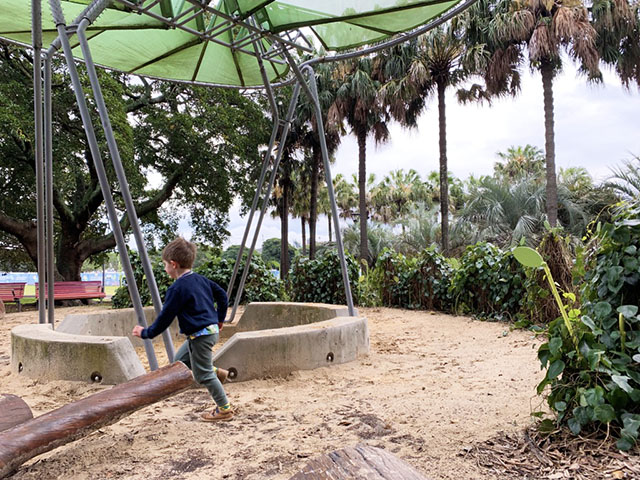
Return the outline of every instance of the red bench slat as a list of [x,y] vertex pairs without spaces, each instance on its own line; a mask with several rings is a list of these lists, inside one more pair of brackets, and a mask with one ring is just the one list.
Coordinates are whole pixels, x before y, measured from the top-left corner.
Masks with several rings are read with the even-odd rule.
[[[95,298],[103,298],[107,295],[102,290],[102,281],[69,281],[67,282],[54,282],[54,300],[86,299]],[[37,282],[36,285],[36,298],[39,298],[39,287]],[[45,284],[45,298],[48,298],[48,290]]]
[[24,290],[26,283],[22,282],[10,282],[8,283],[0,283],[0,300],[6,303],[10,303],[15,302],[18,306],[18,311],[21,311],[21,306],[20,299],[24,297]]

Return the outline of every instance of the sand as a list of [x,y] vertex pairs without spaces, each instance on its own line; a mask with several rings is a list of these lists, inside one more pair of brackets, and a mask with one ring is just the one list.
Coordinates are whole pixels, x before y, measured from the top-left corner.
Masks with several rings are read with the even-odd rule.
[[[226,384],[226,390],[238,413],[230,422],[215,424],[198,422],[199,414],[212,405],[205,389],[194,388],[136,412],[116,424],[100,429],[84,438],[34,458],[18,469],[14,479],[92,479],[115,478],[138,479],[287,479],[302,468],[310,458],[341,448],[362,443],[382,448],[398,456],[431,479],[492,479],[497,477],[477,466],[474,459],[465,454],[471,446],[501,432],[518,432],[531,423],[530,412],[543,409],[543,400],[534,393],[542,375],[535,353],[542,340],[525,331],[511,331],[506,324],[477,321],[467,317],[383,308],[359,309],[369,320],[371,353],[352,363],[293,373],[287,377]],[[0,322],[0,392],[18,395],[25,400],[36,416],[108,387],[75,382],[41,382],[10,372],[10,329],[18,324],[37,322],[37,311],[7,314]],[[61,321],[65,314],[107,307],[103,306],[57,308],[56,321]],[[155,349],[162,360],[162,346]]]

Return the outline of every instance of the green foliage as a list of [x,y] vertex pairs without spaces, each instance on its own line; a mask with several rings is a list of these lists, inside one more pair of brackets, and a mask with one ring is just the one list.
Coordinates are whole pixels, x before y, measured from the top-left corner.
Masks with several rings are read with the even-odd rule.
[[[272,274],[270,270],[258,255],[252,258],[241,298],[240,303],[275,301],[281,300],[283,295],[282,291],[283,287],[282,282]],[[235,261],[230,261],[225,258],[215,257],[195,270],[198,273],[216,282],[224,288],[227,288],[232,275]],[[237,293],[242,274],[242,268],[236,277],[234,284],[233,292]]]
[[[332,304],[346,304],[342,274],[339,258],[336,251],[328,249],[317,255],[313,261],[299,256],[294,262],[290,274],[290,291],[291,301],[300,302],[314,302]],[[347,266],[351,290],[355,302],[357,299],[359,274],[356,260],[351,255],[346,254]]]
[[[617,445],[621,450],[629,450],[637,441],[640,425],[640,317],[638,313],[639,294],[638,289],[638,250],[640,246],[640,206],[635,203],[623,205],[614,215],[611,222],[598,229],[592,243],[592,249],[586,260],[585,281],[581,291],[583,302],[582,309],[566,307],[577,340],[578,350],[561,318],[549,325],[549,341],[540,347],[538,355],[543,367],[547,369],[545,377],[538,387],[539,394],[549,384],[550,390],[547,401],[556,415],[558,424],[566,424],[574,434],[612,424],[619,439]],[[572,302],[576,297],[568,293],[567,298]]]
[[449,262],[433,247],[423,250],[418,256],[411,258],[387,249],[380,255],[373,274],[378,280],[381,303],[386,306],[394,306],[411,309],[421,309],[447,311],[451,309],[451,297],[449,293],[453,269]]
[[[281,299],[283,294],[281,281],[274,276],[258,256],[252,260],[241,299],[241,303],[245,303],[257,301],[277,301]],[[226,289],[233,272],[234,262],[220,257],[212,257],[194,269],[194,271],[210,279]],[[135,280],[138,287],[143,305],[148,305],[152,304],[150,294],[146,284],[145,276],[138,255],[134,253],[132,259]],[[161,298],[164,299],[167,289],[173,282],[164,271],[163,263],[158,256],[153,264],[153,269]],[[117,289],[112,299],[113,308],[129,308],[132,304],[127,287],[123,286]],[[236,277],[234,291],[236,293],[241,279],[242,270]]]
[[453,275],[450,292],[455,303],[456,310],[483,318],[488,318],[496,320],[510,320],[515,318],[521,310],[521,299],[526,295],[526,287],[525,283],[526,275],[522,267],[513,256],[510,250],[504,251],[489,243],[480,243],[467,247],[460,261],[460,265]]
[[[262,258],[268,265],[270,262],[274,262],[278,265],[280,264],[281,248],[281,238],[271,238],[264,241],[262,245],[262,250],[261,252]],[[289,263],[291,264],[295,255],[295,248],[288,244]]]
[[[135,280],[140,296],[143,305],[152,305],[151,295],[147,284],[145,275],[140,258],[137,252],[129,252]],[[160,296],[163,299],[169,286],[173,282],[164,270],[164,265],[159,255],[151,256],[152,267],[154,275],[158,288]],[[122,286],[118,288],[112,298],[112,306],[117,309],[124,308],[129,308],[133,306],[125,280]]]

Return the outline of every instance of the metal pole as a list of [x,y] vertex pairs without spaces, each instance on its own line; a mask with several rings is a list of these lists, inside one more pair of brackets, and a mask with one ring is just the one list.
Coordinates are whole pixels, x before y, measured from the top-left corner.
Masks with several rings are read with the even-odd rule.
[[[242,260],[242,256],[253,220],[253,218],[265,179],[268,166],[272,151],[276,140],[280,122],[278,110],[270,83],[263,64],[261,57],[258,53],[259,45],[254,40],[254,48],[256,52],[261,74],[272,110],[273,119],[273,127],[268,148],[265,154],[263,164],[247,222],[230,281],[227,290],[227,296],[230,297],[233,290],[233,286]],[[236,309],[232,309],[232,313],[228,321],[231,322],[235,316]],[[237,294],[238,298],[242,292],[240,291]],[[249,268],[248,262],[245,268]]]
[[[139,324],[146,327],[146,321],[141,301],[133,273],[132,267],[127,253],[125,240],[119,222],[109,183],[101,156],[95,133],[80,80],[78,74],[66,29],[64,17],[59,0],[49,0],[54,21],[60,38],[69,72],[92,156],[107,209],[108,217],[110,221],[127,281],[129,291]],[[158,366],[152,343],[149,339],[145,339],[144,344],[151,370],[156,370]]]
[[42,129],[43,123],[42,100],[42,60],[41,56],[42,42],[41,4],[40,0],[32,0],[32,39],[34,52],[33,61],[34,114],[35,150],[35,162],[37,210],[36,214],[37,222],[37,254],[39,323],[46,323],[45,304],[46,306],[45,293],[46,276],[45,221],[44,175],[43,152],[43,133]]
[[260,215],[258,221],[251,246],[248,253],[245,269],[244,269],[239,286],[237,295],[232,309],[231,318],[233,318],[237,309],[248,273],[252,255],[256,245],[260,229],[268,204],[268,200],[275,181],[279,164],[281,159],[295,109],[300,91],[300,84],[296,83],[285,120],[284,127],[281,136],[280,146],[278,150],[271,174],[267,190],[265,193]]
[[[157,316],[162,309],[162,303],[140,226],[139,221],[119,152],[97,74],[86,36],[86,29],[92,21],[85,17],[80,23],[77,33],[93,92],[114,168],[120,187],[126,210],[129,219],[152,300],[152,301]],[[175,352],[169,329],[166,329],[162,334],[169,363],[173,362]]]
[[48,321],[54,328],[55,319],[54,284],[55,280],[54,259],[54,226],[53,203],[53,165],[52,142],[52,105],[51,78],[52,72],[51,57],[47,52],[44,56],[44,134],[45,146],[44,150],[45,164],[46,225],[47,271],[46,275],[47,281],[48,300],[47,304],[48,314]]
[[315,79],[315,74],[311,66],[304,67],[309,73],[309,80],[310,88],[306,83],[303,75],[289,54],[285,50],[285,55],[289,61],[292,69],[298,80],[302,85],[306,95],[312,100],[314,107],[325,172],[328,193],[329,195],[336,235],[336,243],[341,266],[347,304],[350,316],[356,316],[355,312],[350,286],[348,273],[342,240],[340,233],[338,212],[335,197],[330,170],[328,151],[327,147],[322,116],[322,112],[318,97],[317,87]]

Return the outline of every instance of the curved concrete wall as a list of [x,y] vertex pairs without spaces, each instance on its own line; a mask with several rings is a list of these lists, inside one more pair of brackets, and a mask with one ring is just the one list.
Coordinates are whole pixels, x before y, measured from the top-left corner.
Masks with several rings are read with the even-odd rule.
[[114,384],[121,383],[146,373],[136,353],[128,339],[123,337],[75,335],[53,331],[49,324],[35,324],[33,325],[20,325],[13,328],[11,334],[12,346],[11,365],[14,372],[22,375],[45,380],[68,380]]
[[[226,326],[222,331],[223,337],[233,335],[214,355],[214,364],[232,371],[234,380],[239,381],[268,376],[282,376],[296,370],[316,368],[334,363],[348,362],[369,351],[369,338],[366,318],[349,317],[347,308],[339,305],[311,304],[283,302],[249,304],[239,320]],[[143,341],[129,334],[136,323],[136,316],[133,308],[96,313],[68,315],[54,332],[49,325],[22,325],[12,329],[12,370],[29,376],[48,380],[55,379],[91,381],[99,375],[103,383],[120,383],[145,373],[132,345],[141,346]],[[174,321],[171,327],[173,336],[180,344],[185,337],[178,335],[178,322]],[[155,317],[153,307],[145,308],[146,321],[151,324]],[[161,336],[153,342],[162,342]]]
[[284,376],[295,370],[305,370],[352,361],[361,355],[369,352],[369,338],[366,318],[354,317],[337,317],[332,319],[312,324],[275,329],[236,333],[222,348],[215,353],[213,363],[217,366],[230,370],[233,381],[241,381],[268,376]]
[[243,314],[237,323],[236,332],[253,331],[311,324],[338,317],[349,315],[347,306],[312,303],[278,302],[253,302],[246,306]]
[[[131,335],[134,326],[137,325],[137,317],[134,308],[127,308],[87,314],[67,314],[56,330],[58,332],[68,333],[77,335],[108,336],[116,336],[127,337],[135,348],[143,346],[143,341],[139,338]],[[184,341],[184,337],[179,334],[179,329],[178,322],[175,321],[171,324],[170,329],[174,342],[180,342]],[[145,307],[144,310],[146,320],[148,325],[152,324],[156,317],[155,311],[153,307]],[[162,336],[158,336],[152,340],[154,344],[163,344]]]

